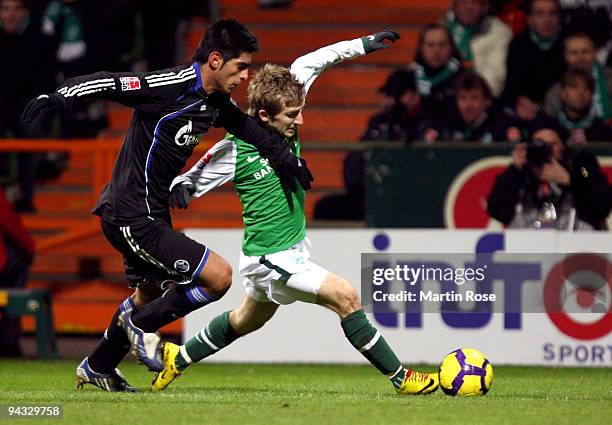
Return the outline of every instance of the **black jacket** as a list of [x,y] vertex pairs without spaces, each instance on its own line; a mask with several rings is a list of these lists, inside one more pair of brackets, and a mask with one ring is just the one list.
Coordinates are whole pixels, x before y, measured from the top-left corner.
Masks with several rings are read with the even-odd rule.
[[[474,127],[469,127],[462,119],[456,107],[450,114],[438,116],[432,126],[437,133],[437,141],[468,142],[477,142],[487,144],[492,142],[503,141],[507,141],[507,126],[505,120],[498,120],[496,115],[489,114],[479,123]],[[424,133],[421,138],[425,139]]]
[[[606,230],[606,219],[612,208],[612,187],[608,182],[607,177],[602,171],[595,156],[587,151],[582,150],[575,153],[568,152],[567,161],[561,162],[570,173],[571,183],[569,187],[563,187],[560,195],[551,200],[562,214],[562,204],[566,202],[575,209],[577,218],[587,223],[595,230]],[[499,175],[496,179],[487,201],[487,210],[490,216],[507,225],[512,223],[515,218],[516,208],[520,202],[524,214],[528,214],[529,210],[540,208],[544,200],[538,198],[538,190],[540,183],[526,165],[522,170],[512,165]]]
[[532,41],[529,35],[529,30],[525,30],[511,41],[508,49],[507,66],[507,74],[505,86],[502,96],[502,101],[504,105],[514,108],[518,96],[525,96],[536,102],[541,102],[549,88],[562,77],[565,67],[563,55],[562,37],[558,38],[549,50],[542,50]]
[[56,84],[55,78],[56,66],[53,40],[40,32],[40,22],[32,20],[20,34],[6,34],[0,27],[0,51],[2,55],[0,62],[0,134],[7,130],[12,132],[15,137],[27,137],[32,135],[23,133],[17,126],[21,114],[28,101],[38,94],[52,91]]
[[369,119],[368,126],[361,138],[362,141],[400,141],[410,143],[418,139],[425,128],[430,124],[433,119],[433,113],[422,103],[415,111],[408,111],[405,106],[398,101],[389,108],[381,112],[376,114]]

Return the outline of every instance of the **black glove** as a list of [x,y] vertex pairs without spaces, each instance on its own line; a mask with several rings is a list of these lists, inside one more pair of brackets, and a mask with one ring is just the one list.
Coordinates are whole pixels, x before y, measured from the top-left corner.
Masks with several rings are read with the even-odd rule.
[[27,104],[22,114],[22,120],[24,125],[28,128],[39,130],[46,130],[48,127],[52,117],[65,109],[65,103],[61,95],[53,93],[51,94],[43,94],[32,100]]
[[392,43],[401,38],[397,32],[390,30],[384,30],[365,37],[361,39],[363,43],[366,54],[381,49],[385,49],[389,47],[389,45],[384,43],[384,40],[390,40]]
[[195,186],[190,182],[183,182],[173,187],[170,193],[169,198],[169,207],[176,209],[186,209],[191,201],[192,196],[195,192]]
[[300,185],[307,192],[311,187],[311,182],[314,181],[312,174],[308,168],[306,162],[303,158],[299,158],[294,155],[287,149],[287,153],[280,158],[275,158],[273,165],[277,173],[282,184],[287,187],[293,192],[297,192],[296,178]]

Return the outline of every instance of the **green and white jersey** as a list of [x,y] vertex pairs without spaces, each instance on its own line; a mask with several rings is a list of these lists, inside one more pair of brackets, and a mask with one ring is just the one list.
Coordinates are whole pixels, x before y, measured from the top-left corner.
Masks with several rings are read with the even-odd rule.
[[[263,255],[285,250],[291,247],[304,238],[306,233],[306,224],[304,212],[305,193],[300,186],[295,194],[282,186],[279,178],[267,159],[260,157],[259,153],[254,146],[231,135],[227,135],[225,139],[232,142],[236,155],[233,181],[243,207],[244,236],[242,250],[247,255]],[[299,156],[299,143],[297,133],[288,142],[295,155]]]
[[[232,180],[243,207],[244,234],[242,248],[245,255],[251,256],[272,254],[288,249],[303,239],[306,234],[306,222],[304,212],[305,193],[300,187],[296,193],[284,188],[274,170],[252,145],[229,134],[209,149],[193,168],[184,174],[174,179],[171,188],[184,182],[191,182],[195,188],[194,197],[199,197],[216,187]],[[299,58],[291,66],[291,72],[304,86],[305,94],[307,94],[314,80],[327,68],[344,60],[364,55],[365,51],[362,39],[355,39],[326,46]],[[297,130],[295,135],[286,141],[295,155],[300,156],[300,145]]]

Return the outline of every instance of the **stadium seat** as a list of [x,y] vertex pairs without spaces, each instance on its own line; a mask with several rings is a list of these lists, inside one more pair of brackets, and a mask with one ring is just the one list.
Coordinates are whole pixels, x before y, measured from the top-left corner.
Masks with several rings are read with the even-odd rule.
[[0,291],[0,307],[5,308],[5,313],[11,316],[18,317],[29,315],[34,317],[36,321],[36,332],[38,357],[44,359],[57,358],[58,355],[55,332],[53,324],[51,297],[49,290],[45,289],[9,289]]

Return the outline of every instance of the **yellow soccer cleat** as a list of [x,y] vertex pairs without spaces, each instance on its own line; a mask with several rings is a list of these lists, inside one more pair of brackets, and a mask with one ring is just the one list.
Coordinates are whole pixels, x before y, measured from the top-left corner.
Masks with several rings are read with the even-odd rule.
[[404,381],[400,387],[395,389],[399,395],[400,394],[414,395],[429,394],[437,390],[439,383],[439,378],[437,373],[426,373],[415,371],[412,369],[408,369]]
[[152,383],[152,387],[153,391],[159,391],[163,390],[182,373],[182,372],[177,369],[175,362],[176,357],[179,352],[179,346],[169,342],[165,342],[163,345],[163,361],[164,367],[162,371],[158,372]]

